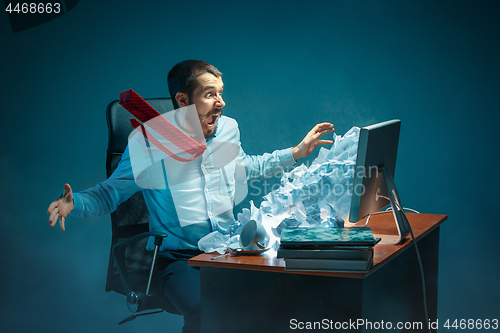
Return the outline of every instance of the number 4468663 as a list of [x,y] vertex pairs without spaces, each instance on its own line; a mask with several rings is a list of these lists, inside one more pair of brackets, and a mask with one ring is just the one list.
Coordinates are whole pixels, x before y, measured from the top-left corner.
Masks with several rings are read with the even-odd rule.
[[45,13],[48,14],[54,13],[57,14],[61,12],[61,4],[59,3],[9,3],[6,8],[6,11],[10,13],[29,14],[29,13],[34,14],[36,13],[41,14]]
[[495,330],[499,328],[498,319],[483,319],[485,320],[477,319],[478,320],[471,319],[465,320],[467,319],[456,319],[452,322],[449,318],[442,327],[449,329],[472,329],[476,330],[481,329],[491,329]]

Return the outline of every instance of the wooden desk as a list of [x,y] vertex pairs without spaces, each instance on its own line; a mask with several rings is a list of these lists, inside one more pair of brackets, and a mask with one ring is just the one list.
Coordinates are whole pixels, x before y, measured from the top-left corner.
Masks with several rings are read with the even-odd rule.
[[[256,256],[228,256],[214,260],[210,260],[216,254],[203,254],[189,260],[190,265],[201,266],[202,331],[206,333],[213,332],[294,332],[300,330],[298,325],[317,322],[324,328],[349,324],[348,330],[354,332],[380,331],[381,325],[392,325],[391,331],[398,332],[404,331],[395,328],[398,323],[425,322],[421,277],[415,251],[407,251],[412,245],[410,239],[399,245],[376,245],[374,249],[374,261],[369,273],[293,272],[284,270],[284,259],[277,259],[275,251]],[[439,225],[447,219],[447,215],[407,214],[418,244],[424,267],[428,312],[430,321],[437,319],[437,292],[439,233]],[[374,233],[393,234],[397,231],[391,214],[379,214],[371,217],[369,225]],[[407,332],[418,330],[414,327]]]

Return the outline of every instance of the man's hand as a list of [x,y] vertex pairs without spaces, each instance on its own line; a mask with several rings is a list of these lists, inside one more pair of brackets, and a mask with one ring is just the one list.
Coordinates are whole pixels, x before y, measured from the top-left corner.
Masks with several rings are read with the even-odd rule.
[[315,147],[321,144],[331,144],[335,143],[331,140],[318,140],[324,134],[329,133],[334,131],[333,125],[330,123],[320,123],[315,126],[305,137],[300,144],[292,148],[292,152],[293,156],[296,161],[300,158],[308,156],[313,151]]
[[53,228],[57,221],[60,217],[60,222],[61,230],[65,232],[65,219],[70,213],[74,207],[73,197],[73,193],[69,184],[65,184],[64,189],[65,193],[61,195],[58,199],[51,203],[46,213],[50,215],[49,220],[50,227]]

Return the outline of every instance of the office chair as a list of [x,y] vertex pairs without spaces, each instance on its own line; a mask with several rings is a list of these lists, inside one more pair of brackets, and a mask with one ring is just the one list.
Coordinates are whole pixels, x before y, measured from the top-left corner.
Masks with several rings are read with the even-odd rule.
[[[155,244],[158,248],[166,234],[149,232],[149,214],[142,193],[137,191],[131,198],[119,205],[115,212],[111,213],[112,233],[111,247],[105,291],[113,291],[126,296],[127,307],[135,314],[123,320],[120,324],[131,320],[141,315],[165,311],[175,314],[180,314],[152,280],[153,276],[152,264],[157,252],[146,251],[146,244],[149,236],[155,236]],[[135,118],[117,102],[113,101],[108,106],[106,112],[108,131],[108,141],[106,167],[107,177],[111,175],[116,168],[128,143],[128,137],[133,129],[130,123],[130,119]],[[170,98],[145,99],[155,109],[161,114],[174,109]],[[139,312],[151,309],[162,309],[159,311],[138,314]]]

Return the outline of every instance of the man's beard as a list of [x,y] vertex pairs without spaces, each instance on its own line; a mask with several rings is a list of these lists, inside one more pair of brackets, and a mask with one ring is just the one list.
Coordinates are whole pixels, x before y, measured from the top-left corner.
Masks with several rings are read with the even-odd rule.
[[215,136],[218,126],[216,124],[215,127],[210,131],[206,134],[205,135],[205,139],[208,140]]

